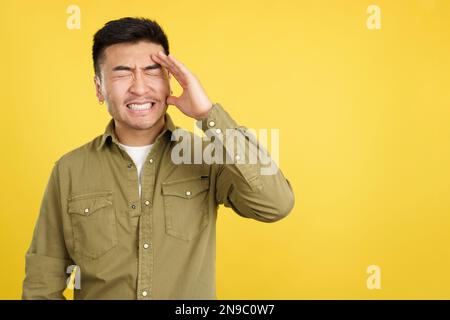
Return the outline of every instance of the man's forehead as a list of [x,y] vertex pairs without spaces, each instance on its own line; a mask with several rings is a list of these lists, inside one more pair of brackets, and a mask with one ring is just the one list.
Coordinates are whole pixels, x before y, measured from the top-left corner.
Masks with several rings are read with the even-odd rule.
[[145,41],[141,41],[137,43],[121,43],[112,45],[105,48],[104,55],[104,59],[107,64],[135,65],[138,64],[146,65],[149,63],[155,63],[151,57],[151,54],[156,53],[159,51],[164,51],[161,45]]

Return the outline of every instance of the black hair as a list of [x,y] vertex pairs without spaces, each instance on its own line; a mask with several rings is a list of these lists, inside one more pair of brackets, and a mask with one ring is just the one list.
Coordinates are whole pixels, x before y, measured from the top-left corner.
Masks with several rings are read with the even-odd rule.
[[94,34],[92,54],[93,56],[94,70],[96,75],[100,76],[100,65],[103,58],[104,50],[110,45],[129,42],[130,43],[136,43],[140,41],[148,41],[162,46],[167,56],[169,53],[169,46],[167,36],[157,22],[146,18],[139,17],[135,18],[131,17],[125,17],[120,19],[109,21],[99,30]]

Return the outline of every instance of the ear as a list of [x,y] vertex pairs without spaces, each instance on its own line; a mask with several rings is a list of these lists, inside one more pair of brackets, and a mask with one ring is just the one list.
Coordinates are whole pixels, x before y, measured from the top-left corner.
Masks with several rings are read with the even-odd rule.
[[104,102],[104,96],[103,96],[101,88],[102,88],[101,81],[97,75],[95,75],[94,78],[94,82],[96,93],[96,95],[100,103]]

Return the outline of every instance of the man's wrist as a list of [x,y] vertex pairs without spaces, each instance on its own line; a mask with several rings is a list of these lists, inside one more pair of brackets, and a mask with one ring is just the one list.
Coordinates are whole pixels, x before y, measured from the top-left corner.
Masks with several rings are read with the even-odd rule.
[[211,105],[209,109],[204,112],[200,115],[199,114],[196,118],[197,121],[201,121],[207,118],[209,114],[213,108],[214,107],[214,103],[211,103]]

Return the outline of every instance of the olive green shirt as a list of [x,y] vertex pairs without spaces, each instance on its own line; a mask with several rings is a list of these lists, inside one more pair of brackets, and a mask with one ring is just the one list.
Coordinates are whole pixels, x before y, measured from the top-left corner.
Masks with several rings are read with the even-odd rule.
[[[179,130],[193,138],[194,134],[175,126],[166,112],[164,129],[157,137],[142,169],[141,175],[142,193],[139,197],[137,170],[132,160],[120,145],[114,130],[114,119],[110,121],[104,133],[86,144],[64,155],[55,163],[43,197],[31,244],[26,254],[26,274],[23,284],[23,299],[64,299],[68,267],[75,265],[80,269],[81,288],[74,290],[74,299],[217,299],[215,273],[216,237],[216,222],[218,206],[222,204],[233,209],[240,216],[264,222],[274,222],[288,215],[294,204],[294,195],[290,184],[279,169],[273,175],[261,174],[262,164],[258,158],[257,163],[208,163],[196,161],[186,150],[176,150],[181,156],[190,157],[193,163],[173,163],[173,150],[189,140],[174,138]],[[207,116],[198,123],[203,131],[222,133],[229,129],[245,137],[245,147],[258,142],[249,138],[247,128],[237,124],[219,103],[215,103]],[[217,139],[226,154],[240,154],[236,149],[229,151],[224,140]],[[205,149],[208,141],[201,139],[200,148]],[[190,143],[192,151],[199,144]],[[244,153],[248,157],[248,147]]]

